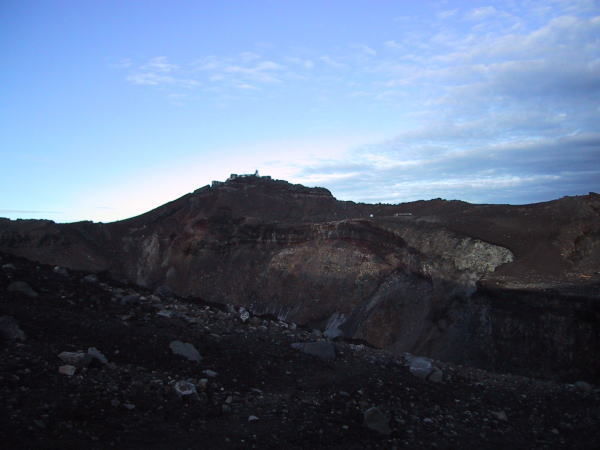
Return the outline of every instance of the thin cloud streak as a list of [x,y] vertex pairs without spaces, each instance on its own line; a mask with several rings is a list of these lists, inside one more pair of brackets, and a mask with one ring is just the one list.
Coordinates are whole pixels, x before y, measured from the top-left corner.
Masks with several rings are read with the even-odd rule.
[[[394,137],[358,147],[349,147],[341,160],[295,162],[288,172],[293,181],[325,184],[343,198],[358,200],[401,201],[434,196],[462,198],[477,201],[506,201],[525,202],[585,191],[600,173],[589,167],[600,167],[600,107],[600,15],[591,15],[593,2],[558,2],[548,11],[542,2],[525,15],[515,7],[480,6],[467,11],[456,9],[441,10],[435,15],[436,31],[428,35],[408,28],[378,43],[368,42],[338,47],[337,51],[320,52],[303,49],[302,54],[266,55],[247,51],[231,57],[206,56],[190,64],[173,64],[164,57],[156,57],[135,69],[129,68],[128,81],[140,85],[182,87],[188,80],[188,87],[202,89],[211,84],[220,88],[203,91],[210,95],[226,95],[227,89],[250,92],[278,85],[290,91],[305,89],[322,102],[334,99],[388,111],[401,124]],[[461,32],[449,25],[453,21],[469,25],[469,33]]]

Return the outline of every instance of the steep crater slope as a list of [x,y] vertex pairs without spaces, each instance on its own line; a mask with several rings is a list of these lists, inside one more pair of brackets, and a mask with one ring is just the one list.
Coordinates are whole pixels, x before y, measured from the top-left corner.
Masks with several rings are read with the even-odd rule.
[[598,267],[599,200],[596,195],[529,206],[479,205],[438,200],[396,205],[369,205],[337,201],[326,189],[305,187],[259,177],[242,177],[208,186],[140,216],[112,224],[56,224],[46,221],[4,221],[0,223],[0,249],[43,262],[74,268],[110,272],[111,276],[149,288],[167,286],[178,294],[243,305],[258,313],[267,313],[321,329],[330,337],[342,336],[359,339],[399,353],[411,352],[490,368],[546,376],[599,378],[598,362],[588,360],[599,348],[598,274],[592,270]]

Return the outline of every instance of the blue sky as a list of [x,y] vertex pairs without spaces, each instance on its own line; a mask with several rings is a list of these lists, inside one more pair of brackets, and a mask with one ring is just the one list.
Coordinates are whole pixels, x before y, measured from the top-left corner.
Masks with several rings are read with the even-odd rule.
[[529,203],[600,189],[600,0],[457,1],[261,1],[51,1],[3,0],[0,4],[0,47],[4,62],[0,77],[0,217],[109,221],[133,216],[233,173],[259,172],[311,186],[325,186],[339,199],[390,203],[439,197],[483,203]]

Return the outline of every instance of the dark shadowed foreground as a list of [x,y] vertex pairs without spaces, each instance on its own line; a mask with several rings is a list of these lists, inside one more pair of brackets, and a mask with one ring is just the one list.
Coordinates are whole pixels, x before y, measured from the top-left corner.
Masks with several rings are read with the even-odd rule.
[[39,264],[2,254],[0,264],[0,441],[5,449],[34,449],[117,448],[121,449],[250,448],[516,448],[597,448],[600,441],[600,390],[585,382],[570,384],[489,372],[370,348],[357,341],[325,341],[320,332],[269,316],[257,317],[238,307],[172,297],[165,288],[155,294],[145,288],[117,284],[105,277]]

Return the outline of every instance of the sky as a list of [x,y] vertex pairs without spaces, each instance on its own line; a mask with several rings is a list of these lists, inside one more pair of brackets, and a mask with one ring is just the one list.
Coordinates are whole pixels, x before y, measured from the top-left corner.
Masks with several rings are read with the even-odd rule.
[[137,215],[233,173],[254,173],[328,189],[340,200],[394,203],[439,197],[479,203],[531,203],[600,190],[600,0],[447,1],[377,0],[237,0],[221,1],[1,0],[0,15],[0,218],[47,218],[59,222],[90,220],[107,222]]

